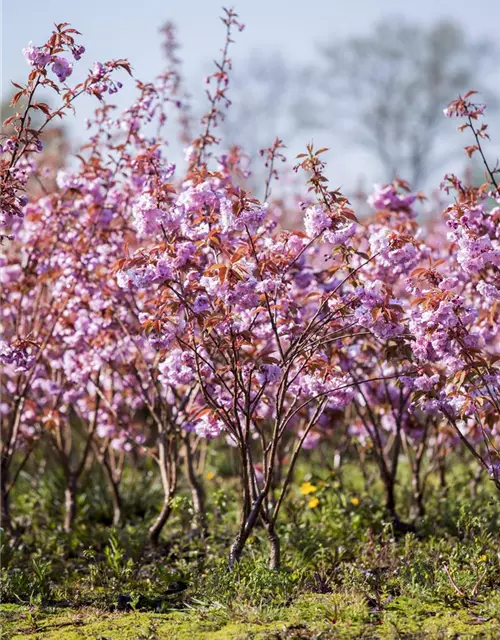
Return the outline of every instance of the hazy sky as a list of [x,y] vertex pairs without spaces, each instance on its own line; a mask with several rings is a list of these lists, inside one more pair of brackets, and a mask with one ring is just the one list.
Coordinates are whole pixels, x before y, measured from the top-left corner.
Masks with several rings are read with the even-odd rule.
[[[2,94],[10,93],[9,80],[23,80],[28,69],[21,50],[29,40],[41,45],[50,33],[54,22],[69,22],[83,34],[82,41],[88,50],[79,65],[83,73],[96,60],[126,57],[131,61],[136,77],[147,80],[152,79],[162,68],[158,27],[168,19],[177,23],[185,72],[191,87],[201,84],[209,62],[217,56],[223,40],[223,27],[219,20],[221,0],[104,0],[2,0]],[[285,60],[306,62],[313,58],[316,45],[332,39],[368,32],[376,21],[402,16],[410,20],[430,24],[442,18],[454,18],[472,35],[494,37],[500,23],[500,0],[420,0],[413,2],[402,0],[236,0],[232,4],[247,28],[238,37],[232,53],[235,66],[258,51],[279,52]],[[70,115],[68,122],[77,134],[82,130],[80,124],[88,113],[91,104],[83,104],[75,122]],[[118,101],[125,106],[134,96],[133,82],[128,82]],[[344,160],[337,165],[343,179],[351,163]],[[360,154],[354,154],[351,162],[360,162]]]

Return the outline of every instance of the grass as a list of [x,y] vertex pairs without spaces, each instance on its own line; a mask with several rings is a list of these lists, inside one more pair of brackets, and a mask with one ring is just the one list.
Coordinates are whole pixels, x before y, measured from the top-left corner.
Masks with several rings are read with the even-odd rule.
[[[355,467],[346,467],[341,476],[323,471],[314,476],[304,465],[298,476],[314,483],[317,503],[300,494],[298,482],[285,508],[279,531],[283,549],[283,566],[279,572],[270,572],[265,565],[267,546],[262,531],[257,530],[248,543],[243,560],[232,573],[227,571],[226,557],[238,509],[232,481],[215,474],[209,494],[208,515],[210,536],[204,541],[189,526],[192,516],[188,493],[176,499],[174,514],[159,549],[149,548],[147,530],[158,496],[147,475],[127,478],[124,488],[128,524],[119,530],[110,526],[107,499],[91,477],[80,498],[79,518],[73,534],[65,534],[60,527],[62,490],[55,475],[46,474],[35,489],[17,492],[14,507],[19,532],[10,538],[2,534],[2,629],[4,638],[119,639],[219,639],[438,638],[500,638],[500,503],[486,479],[472,498],[465,469],[458,467],[446,493],[431,485],[427,501],[427,515],[416,522],[415,532],[399,536],[384,516],[381,491],[376,483],[367,493]],[[402,515],[408,516],[409,502],[403,474],[397,497]]]

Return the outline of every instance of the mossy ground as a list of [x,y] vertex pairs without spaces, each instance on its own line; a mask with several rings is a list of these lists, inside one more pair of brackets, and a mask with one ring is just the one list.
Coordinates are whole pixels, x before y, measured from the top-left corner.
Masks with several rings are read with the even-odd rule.
[[313,639],[318,640],[337,639],[433,639],[500,638],[500,596],[494,605],[485,607],[447,608],[434,604],[424,604],[404,597],[395,599],[382,613],[371,612],[362,597],[354,593],[350,594],[316,594],[298,600],[274,619],[263,612],[248,611],[232,620],[216,609],[203,611],[193,610],[160,614],[149,612],[107,612],[94,608],[66,609],[30,607],[23,605],[5,605],[1,606],[3,637],[9,640],[28,638],[35,640],[158,640],[258,640]]

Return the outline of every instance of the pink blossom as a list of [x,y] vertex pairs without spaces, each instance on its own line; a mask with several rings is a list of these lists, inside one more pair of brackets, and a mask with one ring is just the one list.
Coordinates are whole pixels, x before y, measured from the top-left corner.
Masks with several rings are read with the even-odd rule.
[[60,82],[64,82],[72,73],[73,69],[72,63],[60,56],[55,56],[51,69],[58,78]]
[[30,66],[43,67],[47,65],[52,59],[51,55],[47,53],[41,48],[34,46],[31,41],[27,47],[23,49],[23,53],[27,61]]
[[321,234],[322,232],[331,227],[332,221],[324,211],[322,207],[318,205],[314,205],[306,210],[304,218],[304,225],[306,233],[309,238],[314,238]]

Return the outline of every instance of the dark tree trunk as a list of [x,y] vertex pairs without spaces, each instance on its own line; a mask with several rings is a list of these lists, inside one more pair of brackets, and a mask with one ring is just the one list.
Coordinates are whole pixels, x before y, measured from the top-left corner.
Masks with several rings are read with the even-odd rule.
[[171,513],[170,496],[166,496],[161,510],[157,518],[154,523],[149,530],[149,537],[150,541],[153,546],[158,546],[160,534],[168,519]]
[[240,560],[244,544],[243,537],[243,533],[240,529],[240,531],[235,538],[230,548],[229,559],[228,565],[230,570],[233,570],[235,566]]
[[67,484],[65,492],[65,508],[64,527],[64,531],[68,533],[72,530],[76,516],[77,510],[77,481],[76,476],[70,475],[67,481]]
[[113,512],[113,526],[119,527],[123,522],[123,505],[119,487],[119,482],[115,478],[110,461],[105,451],[105,453],[98,458],[102,464],[109,485]]
[[412,515],[412,519],[416,520],[425,516],[424,493],[420,476],[420,464],[412,470],[412,488],[413,496]]
[[230,549],[229,560],[229,568],[230,570],[234,569],[235,564],[240,560],[244,546],[258,519],[261,514],[262,505],[265,496],[260,494],[253,504],[247,517],[242,519],[239,531],[233,542]]
[[471,490],[471,497],[474,499],[478,498],[477,497],[479,486],[481,480],[483,469],[482,467],[478,467],[478,469],[476,473],[472,479]]
[[274,570],[279,570],[280,566],[280,542],[279,538],[274,529],[274,525],[267,525],[267,532],[269,540],[270,547],[269,556],[269,569]]
[[12,532],[12,522],[10,512],[10,499],[9,494],[7,489],[8,485],[7,478],[5,472],[2,472],[0,498],[1,496],[1,509],[0,507],[1,515],[1,527],[8,532]]
[[396,509],[395,496],[395,482],[390,478],[385,479],[386,499],[386,508],[388,513],[393,521],[397,522],[399,519]]
[[113,526],[117,527],[121,526],[123,522],[123,518],[122,501],[121,496],[118,485],[114,480],[110,481],[111,491],[111,495],[113,510]]
[[193,454],[190,440],[188,435],[185,442],[185,449],[184,458],[186,474],[191,490],[193,504],[193,508],[195,516],[195,526],[199,527],[200,530],[203,537],[205,537],[207,532],[205,505],[205,493],[202,484],[200,483],[194,468]]

